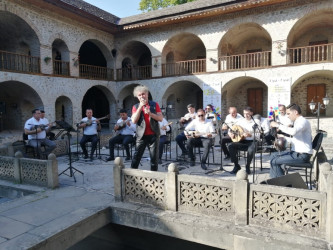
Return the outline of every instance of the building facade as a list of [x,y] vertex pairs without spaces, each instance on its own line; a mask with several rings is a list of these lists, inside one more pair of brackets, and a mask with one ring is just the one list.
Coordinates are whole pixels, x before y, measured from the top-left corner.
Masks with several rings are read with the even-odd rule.
[[[281,104],[299,103],[305,116],[313,117],[308,102],[322,102],[322,97],[333,97],[333,2],[329,0],[257,0],[239,1],[203,0],[121,19],[81,1],[57,0],[0,0],[0,130],[21,129],[35,107],[43,107],[50,121],[62,119],[73,125],[81,119],[87,107],[94,108],[94,117],[102,117],[110,113],[112,123],[117,119],[117,112],[121,107],[130,110],[135,101],[132,89],[139,84],[147,85],[150,90],[150,97],[165,108],[168,119],[177,119],[185,113],[187,104],[194,103],[198,109],[211,102],[221,114],[223,120],[229,106],[236,106],[240,112],[244,106],[252,106],[255,112],[267,117]],[[321,109],[321,129],[330,130],[333,114],[333,105],[329,104],[326,109]]]

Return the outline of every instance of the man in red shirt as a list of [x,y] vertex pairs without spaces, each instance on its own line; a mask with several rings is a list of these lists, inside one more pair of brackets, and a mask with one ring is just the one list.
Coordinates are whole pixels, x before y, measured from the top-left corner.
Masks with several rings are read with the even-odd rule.
[[133,92],[134,96],[138,98],[139,103],[133,106],[132,111],[132,123],[137,124],[136,133],[137,138],[136,141],[136,147],[137,149],[134,155],[132,160],[131,167],[137,169],[145,149],[147,145],[150,151],[151,165],[151,171],[157,171],[158,167],[158,157],[160,130],[158,122],[163,120],[163,116],[160,108],[158,103],[148,100],[148,96],[149,90],[145,85],[140,85],[135,87]]

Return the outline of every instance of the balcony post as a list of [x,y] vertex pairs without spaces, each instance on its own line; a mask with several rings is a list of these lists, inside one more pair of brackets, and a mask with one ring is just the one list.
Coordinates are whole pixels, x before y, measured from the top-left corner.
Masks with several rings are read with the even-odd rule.
[[219,70],[218,56],[218,52],[217,48],[215,49],[208,49],[206,52],[206,69],[203,69],[207,72],[214,72]]
[[286,59],[287,57],[287,44],[285,40],[280,40],[276,41],[273,41],[272,46],[271,62],[272,66],[282,65],[286,65],[287,61]]
[[70,76],[79,77],[79,57],[78,53],[74,52],[70,52],[70,59],[69,64],[70,72]]
[[47,45],[41,45],[40,50],[40,67],[41,73],[46,74],[53,74],[53,68],[52,51],[52,47],[51,47]]
[[161,77],[162,75],[162,60],[161,55],[157,55],[159,56],[152,56],[152,77]]

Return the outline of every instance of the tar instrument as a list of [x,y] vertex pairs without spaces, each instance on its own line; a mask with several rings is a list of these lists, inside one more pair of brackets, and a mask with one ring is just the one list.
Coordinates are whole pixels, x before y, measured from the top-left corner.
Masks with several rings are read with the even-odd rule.
[[86,126],[90,126],[98,121],[100,121],[106,119],[110,119],[110,115],[106,115],[108,116],[105,116],[101,118],[99,118],[93,121],[92,119],[88,119],[87,121],[81,121],[80,124],[86,124]]
[[285,151],[287,147],[287,140],[283,137],[279,137],[277,138],[276,138],[274,142],[274,146],[277,151]]
[[245,138],[244,134],[244,130],[241,126],[237,125],[233,125],[230,130],[230,131],[234,136],[234,137],[230,139],[234,142],[238,142],[244,140]]

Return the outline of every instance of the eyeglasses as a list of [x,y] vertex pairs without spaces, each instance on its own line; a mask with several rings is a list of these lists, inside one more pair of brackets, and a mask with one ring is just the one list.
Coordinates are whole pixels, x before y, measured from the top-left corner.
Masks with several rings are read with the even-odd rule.
[[204,115],[198,115],[198,117],[204,117]]

